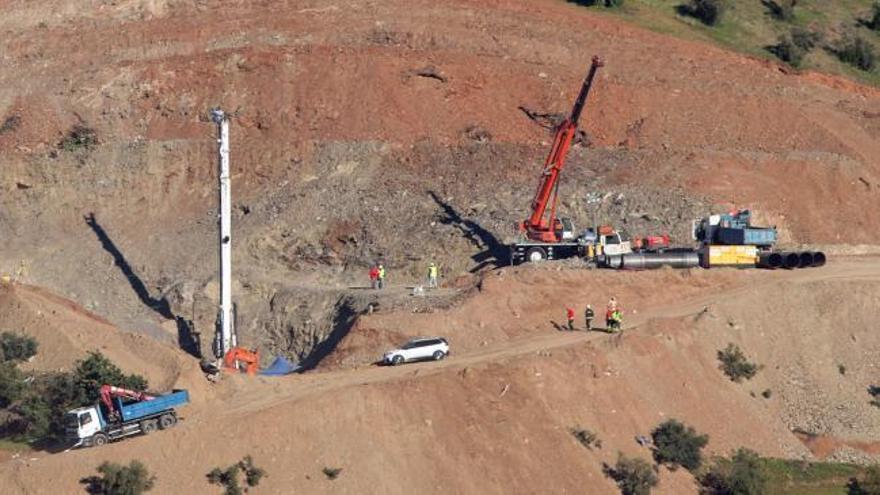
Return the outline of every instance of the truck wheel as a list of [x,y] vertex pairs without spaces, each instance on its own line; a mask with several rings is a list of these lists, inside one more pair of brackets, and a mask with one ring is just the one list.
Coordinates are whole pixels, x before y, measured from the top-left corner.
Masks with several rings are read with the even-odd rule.
[[537,262],[545,260],[547,257],[546,253],[543,248],[537,247],[531,247],[527,252],[526,257],[529,262]]
[[395,355],[392,359],[392,365],[396,365],[395,366],[403,363],[403,357],[399,355]]
[[173,426],[177,423],[177,417],[172,414],[164,414],[159,419],[159,427],[164,430]]
[[141,422],[140,426],[141,430],[144,434],[149,434],[155,431],[157,427],[157,424],[155,420],[149,420]]
[[108,437],[103,433],[97,433],[92,436],[91,442],[92,446],[97,447],[105,445],[108,441]]
[[444,354],[443,351],[437,350],[433,355],[433,359],[436,361],[442,360],[445,356],[445,352]]

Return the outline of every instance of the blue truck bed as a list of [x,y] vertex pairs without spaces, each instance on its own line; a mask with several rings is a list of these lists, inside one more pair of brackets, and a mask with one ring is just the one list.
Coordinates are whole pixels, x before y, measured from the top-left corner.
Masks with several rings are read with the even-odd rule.
[[119,405],[123,421],[125,422],[137,420],[144,417],[155,415],[159,413],[185,404],[189,402],[188,392],[185,390],[176,390],[171,393],[159,396],[151,400]]

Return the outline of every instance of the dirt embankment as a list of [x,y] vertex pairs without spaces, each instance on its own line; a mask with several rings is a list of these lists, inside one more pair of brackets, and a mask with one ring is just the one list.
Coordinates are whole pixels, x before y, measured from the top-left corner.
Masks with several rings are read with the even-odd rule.
[[[872,419],[876,413],[865,390],[873,378],[873,357],[880,344],[870,327],[872,295],[880,282],[880,262],[871,257],[832,262],[825,268],[788,272],[732,271],[659,272],[622,274],[576,270],[516,269],[488,281],[463,304],[419,316],[409,312],[372,315],[343,339],[337,353],[349,360],[343,367],[276,379],[228,377],[208,393],[197,391],[176,431],[130,439],[109,447],[9,461],[0,466],[0,474],[25,493],[44,493],[40,480],[49,474],[70,490],[102,460],[140,458],[158,475],[157,488],[209,493],[203,474],[249,452],[269,473],[264,490],[281,493],[295,486],[310,492],[360,493],[367,486],[393,493],[442,491],[504,493],[515,487],[524,491],[582,492],[585,486],[612,493],[614,485],[601,473],[602,462],[614,462],[618,451],[649,458],[650,453],[634,441],[666,418],[679,418],[711,436],[708,452],[722,454],[744,445],[765,455],[811,458],[809,445],[793,429],[836,438],[837,451],[869,446],[856,454],[867,460],[880,436]],[[613,292],[630,312],[624,337],[556,331],[551,322],[568,301],[559,295],[574,290],[575,302],[604,299]],[[381,343],[367,350],[363,332],[374,342],[418,332],[446,334],[454,353],[443,362],[391,367],[368,366],[368,358],[383,349]],[[763,368],[752,381],[734,384],[719,371],[715,352],[732,341]],[[688,473],[662,471],[658,493],[696,493],[696,486]],[[598,432],[604,447],[586,450],[568,432],[575,425]],[[833,323],[838,313],[850,315],[846,339],[837,339],[840,329]],[[320,472],[323,467],[343,467],[341,478],[330,482]],[[505,308],[511,314],[490,319],[489,308]],[[518,313],[518,325],[505,324]],[[842,375],[836,363],[847,365]]]

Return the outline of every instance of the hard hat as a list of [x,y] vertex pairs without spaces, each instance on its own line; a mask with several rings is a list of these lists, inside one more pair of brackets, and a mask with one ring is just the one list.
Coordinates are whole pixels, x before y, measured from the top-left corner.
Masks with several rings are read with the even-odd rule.
[[586,307],[588,308],[591,308],[591,305],[589,304],[588,303]]
[[430,262],[430,266],[434,266],[436,264],[434,262]]

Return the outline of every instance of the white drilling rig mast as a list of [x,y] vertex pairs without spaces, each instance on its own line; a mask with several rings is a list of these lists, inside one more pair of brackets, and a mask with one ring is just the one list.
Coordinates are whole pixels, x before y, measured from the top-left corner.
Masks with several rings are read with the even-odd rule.
[[219,247],[220,269],[220,306],[217,325],[217,337],[215,349],[219,358],[223,358],[230,349],[235,346],[234,323],[231,289],[231,184],[229,158],[229,117],[220,109],[213,109],[212,114],[213,121],[218,124],[219,166]]

